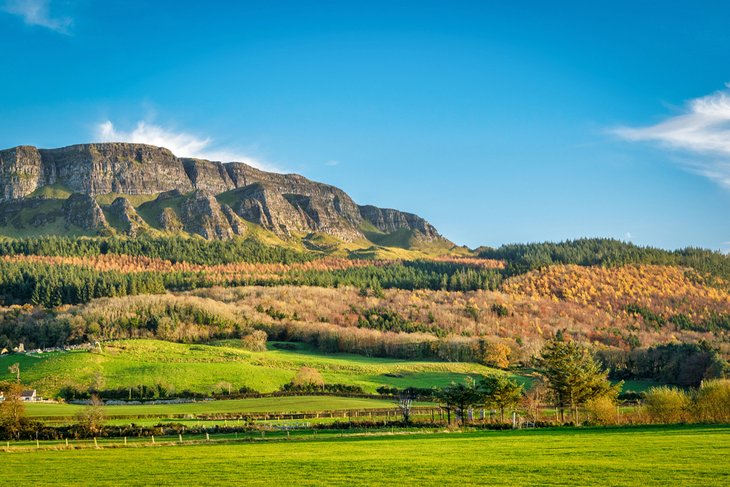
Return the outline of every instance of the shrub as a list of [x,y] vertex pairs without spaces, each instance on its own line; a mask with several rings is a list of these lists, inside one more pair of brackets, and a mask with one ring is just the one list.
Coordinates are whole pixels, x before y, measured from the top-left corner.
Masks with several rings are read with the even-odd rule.
[[244,336],[241,341],[242,347],[247,350],[254,352],[261,352],[266,351],[266,344],[268,336],[264,331],[260,330],[256,330],[251,333]]
[[310,387],[317,388],[324,388],[324,380],[320,372],[313,368],[304,366],[305,367],[301,367],[291,382],[291,386],[295,388],[306,388]]
[[586,409],[589,415],[589,419],[591,423],[603,425],[610,425],[617,424],[618,420],[617,406],[614,400],[609,396],[602,396],[586,402]]
[[644,406],[649,418],[652,422],[667,424],[682,422],[686,420],[690,404],[689,397],[683,390],[664,386],[650,389],[645,395]]
[[730,423],[730,379],[717,379],[713,380],[704,381],[696,393],[694,403],[694,409],[696,420],[704,422],[709,422]]

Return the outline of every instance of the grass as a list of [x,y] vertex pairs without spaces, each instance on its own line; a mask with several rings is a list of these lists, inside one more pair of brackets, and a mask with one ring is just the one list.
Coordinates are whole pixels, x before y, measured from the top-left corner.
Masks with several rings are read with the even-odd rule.
[[623,380],[622,391],[644,392],[651,388],[666,385],[660,382],[648,379],[636,379],[632,380]]
[[[13,203],[21,207],[16,216],[10,219],[5,226],[0,226],[0,237],[19,238],[35,237],[47,235],[80,236],[88,236],[96,234],[94,233],[66,223],[62,210],[64,202],[62,199],[43,199],[39,200],[29,200]],[[33,218],[40,215],[54,215],[54,221],[42,225],[36,226],[32,224]],[[4,211],[1,207],[0,211]]]
[[102,206],[106,206],[111,205],[112,202],[119,197],[123,197],[127,199],[134,208],[148,202],[153,201],[157,198],[158,194],[149,194],[135,195],[119,193],[109,193],[107,194],[99,195],[95,196],[97,203]]
[[[104,414],[108,417],[118,416],[191,414],[242,413],[288,413],[315,412],[329,410],[364,409],[394,408],[392,401],[361,398],[352,398],[329,396],[297,396],[295,397],[271,397],[215,401],[204,401],[192,403],[172,404],[126,405],[116,405],[104,406]],[[84,406],[71,404],[30,403],[25,406],[28,417],[72,417],[84,408]]]
[[730,480],[727,459],[730,454],[730,427],[644,427],[621,429],[580,429],[361,436],[340,438],[326,437],[272,441],[215,443],[184,446],[140,447],[0,453],[3,465],[3,481],[13,485],[31,484],[64,485],[83,483],[139,485],[220,484],[235,482],[247,485],[386,485],[401,479],[415,485],[727,485]]
[[67,199],[73,192],[65,186],[59,183],[55,183],[50,185],[46,185],[36,189],[29,195],[26,197],[31,198],[56,199],[63,200]]
[[[0,357],[0,381],[14,378],[8,373],[8,366],[16,362],[21,363],[21,378],[23,383],[37,389],[42,396],[53,397],[65,386],[87,389],[93,380],[102,379],[105,388],[133,387],[142,384],[152,386],[159,384],[176,391],[189,390],[208,394],[219,383],[231,383],[233,391],[245,386],[260,392],[273,392],[290,381],[302,366],[314,367],[321,372],[326,383],[356,385],[371,393],[383,385],[399,387],[423,387],[442,386],[454,381],[463,380],[467,375],[486,374],[495,370],[478,364],[450,362],[418,361],[365,357],[351,354],[322,354],[304,347],[297,350],[269,350],[265,352],[251,352],[241,349],[235,339],[208,345],[182,344],[153,340],[126,340],[104,343],[102,353],[74,352],[31,355],[14,354]],[[528,378],[516,376],[519,381],[528,382]]]

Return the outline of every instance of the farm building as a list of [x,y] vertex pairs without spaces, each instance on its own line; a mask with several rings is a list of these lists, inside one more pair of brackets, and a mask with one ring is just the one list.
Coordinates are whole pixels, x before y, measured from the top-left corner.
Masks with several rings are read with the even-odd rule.
[[36,390],[23,390],[21,394],[21,400],[24,401],[29,402],[33,402],[37,400],[38,399],[37,397]]

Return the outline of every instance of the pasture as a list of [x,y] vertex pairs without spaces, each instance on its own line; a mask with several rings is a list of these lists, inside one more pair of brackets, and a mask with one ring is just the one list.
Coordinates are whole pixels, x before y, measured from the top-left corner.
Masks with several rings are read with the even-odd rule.
[[727,485],[730,481],[727,459],[730,454],[730,427],[675,426],[670,427],[549,429],[541,430],[419,433],[304,437],[288,440],[235,441],[207,444],[130,446],[126,448],[35,450],[7,453],[0,451],[4,481],[14,485],[30,484],[59,485],[181,485],[238,483],[249,485],[383,485],[398,481],[418,485],[700,485]]
[[[193,415],[203,414],[268,413],[290,413],[311,412],[332,410],[395,408],[392,401],[363,398],[351,398],[335,396],[286,396],[284,397],[269,397],[195,402],[174,404],[112,405],[104,406],[104,414],[110,418],[117,416],[152,416],[161,417],[180,414]],[[26,412],[30,418],[47,417],[72,417],[85,408],[81,405],[58,403],[27,403]]]
[[[313,367],[321,372],[325,382],[360,386],[365,392],[374,393],[379,386],[412,387],[442,386],[471,374],[486,374],[495,370],[478,364],[453,362],[417,361],[368,357],[351,354],[321,354],[299,343],[296,350],[280,350],[273,348],[263,352],[252,352],[242,349],[238,340],[229,340],[207,344],[184,344],[153,340],[122,340],[104,343],[101,352],[56,352],[36,355],[14,354],[0,357],[0,380],[9,380],[8,366],[17,361],[21,366],[21,379],[23,383],[37,389],[39,394],[46,397],[54,397],[66,386],[85,390],[94,382],[102,381],[104,388],[119,388],[134,387],[141,384],[152,386],[159,384],[172,393],[186,390],[206,394],[221,388],[221,384],[230,384],[234,392],[245,386],[263,393],[273,392],[291,380],[301,366]],[[528,377],[514,376],[521,382],[530,382]]]

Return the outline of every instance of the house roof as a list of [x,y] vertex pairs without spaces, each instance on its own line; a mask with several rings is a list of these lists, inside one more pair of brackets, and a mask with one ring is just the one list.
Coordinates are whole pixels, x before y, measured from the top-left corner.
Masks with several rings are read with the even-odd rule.
[[31,397],[36,395],[36,390],[25,390],[21,392],[21,397]]

